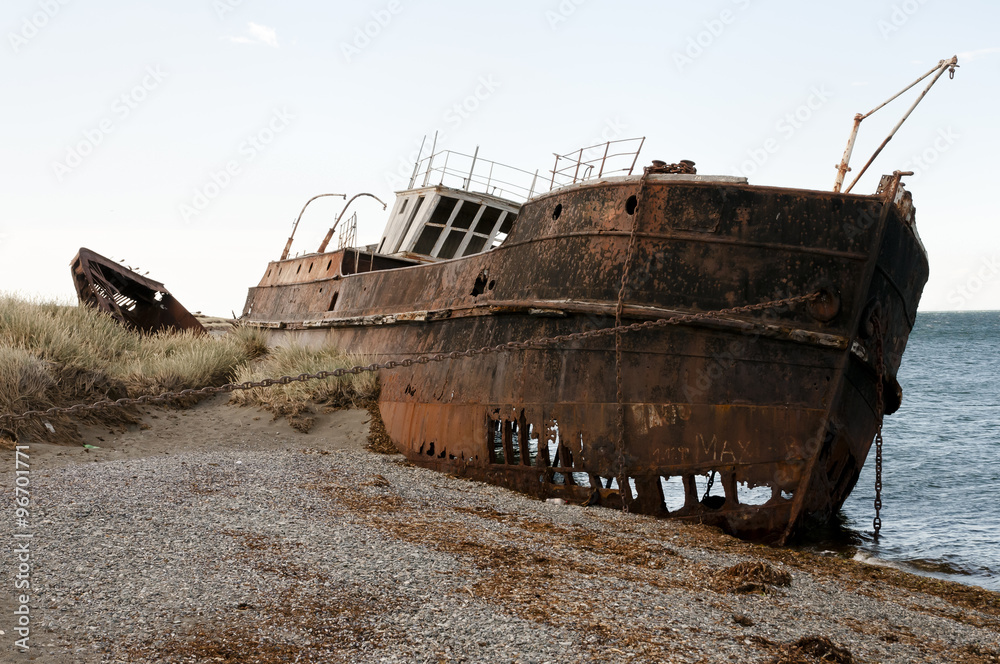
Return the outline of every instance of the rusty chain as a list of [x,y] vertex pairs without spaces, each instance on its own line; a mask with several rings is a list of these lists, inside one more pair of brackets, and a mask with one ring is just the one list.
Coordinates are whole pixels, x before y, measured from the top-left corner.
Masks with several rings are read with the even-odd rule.
[[512,341],[497,345],[435,354],[320,372],[221,385],[113,400],[102,400],[95,403],[28,411],[19,415],[0,414],[0,425],[11,424],[60,415],[72,415],[125,406],[162,403],[172,399],[213,395],[313,380],[387,370],[416,365],[507,352],[511,352],[608,336],[623,333],[634,332],[722,317],[749,313],[801,303],[817,299],[821,293],[813,293],[749,305],[695,314],[679,314],[666,318],[524,341]]
[[716,475],[716,471],[713,470],[709,473],[705,491],[702,498],[701,502],[704,503],[708,500],[711,494],[710,493],[714,485]]
[[[620,329],[626,290],[635,248],[635,244],[640,217],[642,213],[647,180],[648,176],[653,173],[696,174],[693,162],[683,161],[675,164],[665,164],[655,161],[653,167],[645,167],[636,198],[631,228],[622,273],[621,283],[617,298],[615,313],[615,328]],[[628,511],[628,503],[631,498],[631,487],[625,474],[625,419],[622,362],[621,330],[615,333],[615,360],[616,382],[617,420],[618,437],[616,443],[616,472],[623,511]]]
[[[615,336],[615,363],[617,418],[618,437],[616,443],[616,473],[623,510],[628,511],[630,488],[625,474],[624,441],[625,420],[623,386],[621,331],[616,331]],[[637,228],[641,212],[648,171],[643,174],[636,198],[628,244],[623,265],[621,281],[615,309],[615,328],[620,328],[624,305],[624,298],[634,252]]]
[[880,516],[882,505],[881,493],[882,489],[883,441],[882,429],[884,418],[884,389],[883,385],[884,375],[884,341],[882,325],[880,318],[876,312],[872,319],[875,335],[876,372],[877,376],[876,385],[876,402],[877,430],[875,438],[876,450],[875,477],[875,496],[874,503],[875,515],[873,519],[874,537],[879,538],[882,522]]

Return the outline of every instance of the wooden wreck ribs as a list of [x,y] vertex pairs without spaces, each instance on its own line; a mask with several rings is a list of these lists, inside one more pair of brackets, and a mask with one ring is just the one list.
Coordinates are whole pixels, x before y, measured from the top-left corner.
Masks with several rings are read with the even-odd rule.
[[[825,518],[840,507],[856,482],[876,429],[873,311],[885,322],[886,394],[897,395],[895,377],[928,271],[925,253],[913,227],[913,207],[897,176],[884,178],[879,195],[869,196],[752,186],[739,179],[647,174],[580,184],[539,196],[525,204],[507,240],[493,251],[450,261],[352,274],[340,267],[356,262],[350,250],[271,263],[263,280],[248,296],[245,318],[273,327],[276,338],[326,344],[381,359],[410,357],[613,326],[625,254],[635,224],[635,252],[624,299],[624,323],[722,309],[822,291],[823,300],[750,315],[661,328],[622,335],[625,419],[624,477],[618,478],[614,337],[593,338],[572,344],[419,365],[381,373],[381,412],[389,435],[410,460],[423,466],[501,484],[541,497],[561,497],[651,514],[703,521],[742,536],[784,542],[807,517]],[[662,492],[668,478],[683,478],[684,504],[669,511]],[[726,496],[703,501],[694,477],[715,474]],[[738,484],[771,489],[761,505],[740,504]],[[317,275],[305,283],[298,278],[307,267]],[[618,482],[629,484],[622,497]]]

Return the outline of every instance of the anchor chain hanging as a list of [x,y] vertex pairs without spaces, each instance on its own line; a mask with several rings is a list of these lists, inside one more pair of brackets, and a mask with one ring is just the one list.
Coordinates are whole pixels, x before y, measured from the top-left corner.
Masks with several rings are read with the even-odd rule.
[[885,369],[884,364],[884,333],[879,315],[875,314],[872,321],[875,330],[876,378],[876,412],[878,424],[875,439],[876,449],[875,472],[875,497],[874,501],[875,515],[873,519],[874,537],[878,539],[882,523],[880,516],[882,505],[882,497],[883,436],[882,431],[884,416],[884,389],[883,385]]
[[716,475],[716,471],[712,470],[709,475],[705,491],[701,502],[704,503],[707,501],[710,496],[710,493],[714,485]]
[[[627,512],[630,497],[631,487],[625,472],[625,443],[624,438],[625,421],[622,362],[622,336],[620,332],[615,332],[615,356],[617,419],[618,437],[616,443],[616,471],[623,510]],[[636,234],[646,186],[646,173],[644,173],[640,184],[624,262],[620,287],[618,294],[615,313],[615,329],[620,328],[624,303],[624,298],[635,247]]]
[[[620,330],[622,326],[622,316],[626,291],[635,249],[637,233],[642,212],[648,176],[652,174],[685,174],[692,175],[697,173],[694,162],[687,160],[674,164],[669,164],[659,161],[654,161],[653,166],[645,168],[636,197],[636,202],[623,266],[621,282],[617,298],[615,313],[615,329]],[[615,472],[617,476],[623,511],[627,512],[632,488],[625,471],[625,417],[622,364],[622,347],[621,332],[615,331],[615,361],[616,383],[617,419],[618,436],[616,447],[617,456]]]

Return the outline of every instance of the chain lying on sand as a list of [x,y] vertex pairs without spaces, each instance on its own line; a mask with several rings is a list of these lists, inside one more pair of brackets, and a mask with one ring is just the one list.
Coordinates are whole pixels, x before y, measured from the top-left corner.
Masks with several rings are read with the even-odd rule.
[[11,424],[61,415],[71,415],[133,405],[162,403],[173,399],[205,396],[323,379],[410,366],[497,353],[518,351],[587,339],[633,332],[733,315],[748,313],[787,306],[814,300],[822,296],[819,292],[791,297],[750,305],[693,314],[680,314],[655,320],[524,341],[513,341],[498,345],[422,356],[320,372],[228,384],[113,400],[106,399],[93,403],[28,411],[19,415],[0,414],[0,425]]

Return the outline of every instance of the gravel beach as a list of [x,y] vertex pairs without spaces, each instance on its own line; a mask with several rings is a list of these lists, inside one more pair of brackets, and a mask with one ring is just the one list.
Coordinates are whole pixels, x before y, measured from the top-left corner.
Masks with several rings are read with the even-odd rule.
[[[217,398],[185,411],[150,410],[144,426],[127,432],[87,431],[84,437],[96,450],[30,444],[31,646],[27,653],[15,648],[17,559],[8,545],[2,564],[0,660],[7,662],[522,662],[1000,662],[1000,595],[858,562],[748,544],[711,529],[594,508],[542,502],[504,490],[412,467],[401,455],[380,455],[364,449],[369,413],[359,409],[323,414],[307,435],[252,409],[231,407]],[[3,537],[16,544],[14,518],[9,511]],[[14,487],[13,463],[4,478]]]

